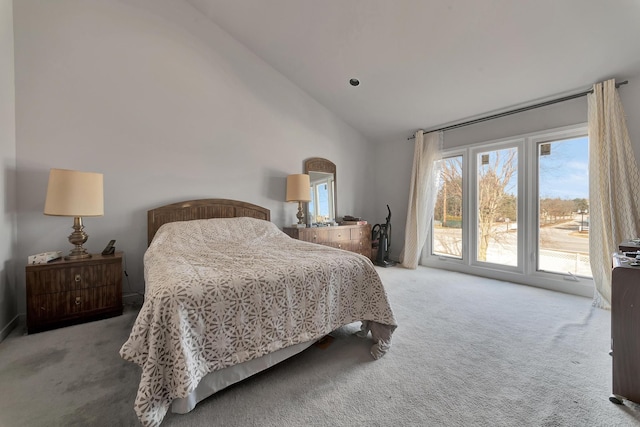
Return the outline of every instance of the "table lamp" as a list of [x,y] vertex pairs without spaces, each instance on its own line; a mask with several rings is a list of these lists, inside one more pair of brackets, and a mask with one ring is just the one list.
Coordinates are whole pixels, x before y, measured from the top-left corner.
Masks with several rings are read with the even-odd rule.
[[103,181],[103,175],[99,173],[83,172],[78,171],[52,168],[50,172],[44,211],[45,215],[74,217],[73,233],[68,237],[69,241],[74,247],[65,259],[72,260],[92,257],[83,246],[89,236],[83,231],[82,217],[91,216],[104,216]]
[[311,202],[310,193],[310,178],[308,174],[294,174],[287,177],[286,200],[288,202],[298,202],[298,214],[297,212],[298,223],[293,225],[299,227],[305,227],[306,225],[303,221],[304,215],[302,207],[302,202]]

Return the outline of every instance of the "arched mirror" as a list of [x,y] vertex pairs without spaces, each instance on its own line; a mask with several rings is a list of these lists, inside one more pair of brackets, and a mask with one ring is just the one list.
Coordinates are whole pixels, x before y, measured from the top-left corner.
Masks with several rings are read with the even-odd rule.
[[337,202],[336,165],[332,162],[323,158],[310,158],[304,162],[304,172],[310,176],[311,188],[311,200],[307,205],[306,211],[307,215],[306,217],[309,224],[322,224],[334,222],[336,218]]

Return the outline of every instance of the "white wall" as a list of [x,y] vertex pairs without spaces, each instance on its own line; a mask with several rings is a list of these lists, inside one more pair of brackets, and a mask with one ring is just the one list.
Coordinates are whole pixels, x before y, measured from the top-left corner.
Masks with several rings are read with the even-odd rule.
[[[105,216],[83,220],[90,238],[85,246],[92,252],[99,252],[110,239],[116,239],[116,249],[125,251],[130,285],[140,292],[143,288],[142,256],[146,247],[146,210],[165,204],[195,198],[232,198],[271,208],[272,220],[279,227],[296,221],[297,205],[284,203],[286,175],[302,172],[304,158],[328,157],[337,165],[339,214],[369,211],[373,201],[365,194],[372,171],[367,142],[363,137],[188,5],[170,0],[59,0],[52,2],[21,0],[14,5],[15,20],[18,228],[18,258],[25,261],[29,254],[55,249],[68,251],[72,219],[42,215],[49,168],[56,167],[104,173],[105,188]],[[18,294],[19,308],[24,313],[24,288]],[[20,283],[24,283],[24,270],[19,268]]]
[[[569,101],[445,132],[444,141],[445,148],[449,148],[498,139],[537,131],[587,122],[587,99],[584,97]],[[392,231],[391,258],[397,259],[404,244],[404,239],[410,178],[413,158],[413,142],[404,138],[394,142],[378,144],[375,148],[375,199],[376,207],[381,208],[387,203],[391,204],[392,214]],[[629,78],[629,83],[619,88],[619,92],[627,117],[627,123],[636,158],[640,160],[640,80],[639,76],[635,78]],[[379,208],[373,221],[384,222],[385,213]]]
[[627,126],[632,144],[633,146],[636,159],[640,162],[640,75],[638,75],[629,79],[629,83],[619,88],[618,90],[625,112],[627,120]]
[[15,95],[14,68],[13,6],[11,0],[0,0],[0,159],[2,170],[0,174],[0,186],[2,193],[0,200],[0,266],[0,341],[5,337],[17,321],[17,313],[15,304],[16,292],[16,281],[14,260],[16,251],[16,185],[15,181],[16,171]]

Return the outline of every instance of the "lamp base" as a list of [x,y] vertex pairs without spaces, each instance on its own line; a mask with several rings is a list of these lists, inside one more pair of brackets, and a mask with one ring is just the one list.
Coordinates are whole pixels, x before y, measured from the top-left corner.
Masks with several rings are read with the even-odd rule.
[[78,253],[77,254],[75,249],[70,252],[70,254],[65,256],[64,259],[67,260],[74,260],[91,258],[92,256],[91,254],[86,251],[86,249],[82,248],[82,252]]
[[298,227],[305,226],[306,228],[306,224],[303,222],[304,216],[302,205],[302,202],[299,201],[298,204],[298,211],[296,216],[298,219]]
[[83,231],[84,227],[83,226],[81,217],[74,217],[74,223],[73,227],[74,231],[71,235],[68,236],[68,239],[71,244],[75,246],[68,255],[63,258],[66,260],[73,260],[91,258],[91,254],[87,252],[83,245],[88,239],[89,236]]

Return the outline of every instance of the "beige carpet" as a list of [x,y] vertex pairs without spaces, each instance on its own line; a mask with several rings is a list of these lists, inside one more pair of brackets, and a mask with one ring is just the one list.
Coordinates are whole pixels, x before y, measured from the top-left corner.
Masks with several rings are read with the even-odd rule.
[[[214,395],[187,415],[168,414],[162,426],[640,426],[640,405],[628,402],[620,407],[607,401],[611,389],[610,312],[592,308],[589,299],[498,281],[420,267],[416,272],[398,267],[378,270],[387,288],[399,324],[391,351],[382,359],[374,362],[367,353],[370,343],[349,334],[358,328],[357,323],[341,330],[326,350],[315,346],[272,369]],[[0,427],[25,426],[138,426],[132,407],[140,372],[136,366],[120,359],[117,352],[127,336],[137,311],[128,308],[121,317],[25,336],[21,327],[0,344]]]

